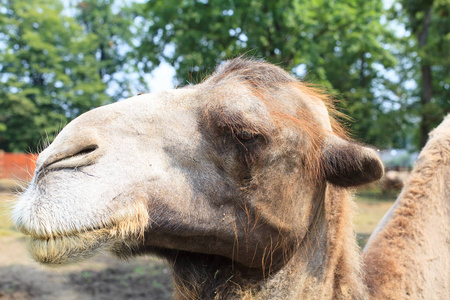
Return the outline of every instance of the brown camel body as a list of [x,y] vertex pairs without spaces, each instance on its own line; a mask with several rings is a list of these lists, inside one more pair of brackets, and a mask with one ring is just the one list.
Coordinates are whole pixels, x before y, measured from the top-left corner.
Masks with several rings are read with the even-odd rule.
[[30,252],[36,260],[48,265],[58,265],[78,261],[104,248],[121,257],[153,253],[165,259],[172,265],[177,299],[364,299],[368,297],[359,251],[351,224],[352,205],[350,188],[379,179],[383,174],[383,167],[375,151],[347,140],[332,115],[333,111],[327,97],[298,81],[279,68],[263,62],[235,59],[224,64],[209,78],[199,85],[153,95],[143,95],[90,111],[71,122],[39,156],[35,175],[29,188],[16,203],[13,214],[15,222],[19,229],[31,236]]
[[430,134],[429,140],[420,155],[413,172],[393,207],[383,219],[371,237],[364,251],[364,259],[370,295],[374,299],[449,299],[450,295],[450,116],[448,116],[441,125]]

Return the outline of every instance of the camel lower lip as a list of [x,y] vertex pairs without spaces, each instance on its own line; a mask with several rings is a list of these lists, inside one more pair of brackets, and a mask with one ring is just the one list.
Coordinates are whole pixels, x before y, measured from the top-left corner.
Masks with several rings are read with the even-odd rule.
[[102,229],[97,231],[92,231],[75,235],[47,238],[38,238],[32,237],[29,242],[28,249],[32,257],[39,262],[48,265],[61,265],[73,263],[90,257],[104,247],[107,236],[106,232]]

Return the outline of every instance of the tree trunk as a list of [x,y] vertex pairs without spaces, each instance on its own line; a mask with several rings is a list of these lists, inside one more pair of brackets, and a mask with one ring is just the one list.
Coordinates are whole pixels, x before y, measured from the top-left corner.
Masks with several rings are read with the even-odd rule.
[[[422,59],[421,64],[422,86],[422,91],[421,106],[424,111],[422,117],[420,128],[420,148],[423,148],[426,143],[428,138],[428,134],[431,129],[431,122],[432,116],[427,112],[426,108],[427,104],[431,102],[432,97],[433,93],[432,78],[431,67],[428,62]],[[424,20],[423,28],[418,34],[418,41],[419,49],[423,49],[427,42],[428,34],[431,21],[431,14],[432,6],[427,11]]]
[[421,69],[422,77],[422,86],[423,92],[421,100],[421,106],[424,111],[422,117],[420,128],[420,148],[424,147],[428,139],[428,134],[431,130],[432,117],[426,108],[427,104],[431,102],[432,94],[433,90],[432,89],[432,81],[431,66],[427,65],[422,65]]
[[366,87],[365,69],[365,52],[361,52],[360,55],[361,66],[360,71],[360,84],[361,88],[365,89]]

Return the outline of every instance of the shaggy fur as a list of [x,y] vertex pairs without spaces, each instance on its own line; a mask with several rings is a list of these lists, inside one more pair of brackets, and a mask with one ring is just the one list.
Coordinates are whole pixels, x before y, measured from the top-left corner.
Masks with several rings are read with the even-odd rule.
[[370,239],[365,249],[364,258],[367,273],[366,278],[372,299],[448,299],[450,292],[450,163],[450,116],[447,116],[442,124],[430,134],[430,138],[420,155],[413,172],[392,209],[385,217]]

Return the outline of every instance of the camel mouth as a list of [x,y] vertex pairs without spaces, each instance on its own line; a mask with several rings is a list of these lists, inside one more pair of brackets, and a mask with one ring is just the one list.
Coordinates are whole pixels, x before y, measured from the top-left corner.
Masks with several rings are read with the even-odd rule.
[[144,233],[149,225],[149,219],[147,211],[143,205],[136,205],[134,208],[134,213],[129,212],[118,219],[112,220],[107,224],[103,224],[99,227],[91,227],[82,231],[60,232],[47,235],[46,234],[28,233],[30,237],[28,245],[28,250],[32,257],[37,261],[48,266],[52,266],[65,265],[78,262],[89,258],[101,250],[108,250],[114,252],[115,247],[125,241],[129,248],[132,240],[136,243],[144,240]]
[[109,230],[113,229],[113,225],[109,226],[100,226],[81,229],[74,229],[70,231],[63,231],[59,230],[55,231],[47,231],[49,232],[43,230],[39,231],[32,231],[31,229],[21,226],[17,226],[18,230],[27,235],[32,239],[43,241],[59,240],[64,239],[74,238],[87,235],[94,234],[99,231],[104,230]]
[[81,233],[64,236],[53,236],[49,238],[35,237],[31,237],[28,243],[28,251],[35,260],[45,265],[52,266],[64,265],[81,261],[91,257],[99,251],[105,248],[107,248],[110,243],[108,240],[110,235],[108,229],[100,229]]

